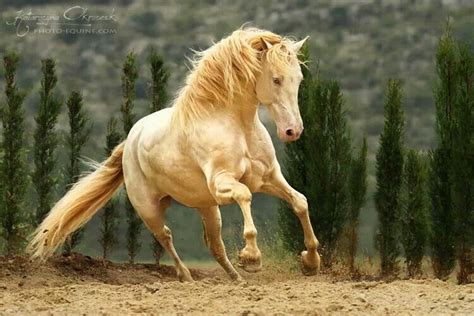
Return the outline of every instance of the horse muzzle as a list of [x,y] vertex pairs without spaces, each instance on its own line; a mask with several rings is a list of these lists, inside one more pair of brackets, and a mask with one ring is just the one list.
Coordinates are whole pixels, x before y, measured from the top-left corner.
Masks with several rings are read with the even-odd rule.
[[299,139],[305,127],[301,126],[297,126],[299,127],[288,127],[285,129],[278,129],[278,135],[280,139],[284,142],[290,142],[295,141]]

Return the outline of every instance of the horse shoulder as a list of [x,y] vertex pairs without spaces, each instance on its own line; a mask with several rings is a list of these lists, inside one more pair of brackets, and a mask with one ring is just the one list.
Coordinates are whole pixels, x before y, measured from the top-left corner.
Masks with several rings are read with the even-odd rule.
[[204,121],[197,125],[193,133],[190,133],[186,149],[203,171],[208,179],[213,174],[223,172],[233,173],[238,179],[245,171],[245,160],[248,149],[245,140],[245,136],[240,131],[241,128],[229,121],[210,120],[209,122]]
[[276,160],[276,154],[271,137],[268,131],[260,121],[257,125],[255,132],[252,136],[251,140],[248,145],[250,157],[252,160],[257,161],[261,163],[267,167],[271,167]]

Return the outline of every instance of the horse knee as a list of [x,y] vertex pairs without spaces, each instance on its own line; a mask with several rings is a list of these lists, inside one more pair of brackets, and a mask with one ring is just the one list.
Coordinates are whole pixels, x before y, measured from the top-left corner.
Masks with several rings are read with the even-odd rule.
[[226,186],[217,186],[215,190],[214,196],[216,201],[219,205],[229,204],[233,202],[232,190],[233,189]]
[[234,190],[233,195],[233,199],[238,202],[246,204],[250,204],[252,199],[252,195],[250,191],[247,186],[244,185],[239,183],[241,185],[237,185]]
[[234,201],[240,204],[245,203],[252,203],[252,194],[247,186],[241,183],[234,179],[230,181],[228,179],[222,180],[217,179],[214,184],[215,190],[215,197],[218,204],[226,204],[234,202]]
[[300,194],[294,198],[293,209],[295,213],[298,217],[308,214],[308,204],[307,200],[305,196],[301,194]]

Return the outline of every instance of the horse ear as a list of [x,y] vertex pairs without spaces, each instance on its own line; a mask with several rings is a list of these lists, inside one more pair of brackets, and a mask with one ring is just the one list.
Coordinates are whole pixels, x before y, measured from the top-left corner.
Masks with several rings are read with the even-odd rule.
[[299,51],[302,47],[309,37],[310,36],[306,36],[305,38],[293,44],[292,43],[292,47],[295,52],[299,52]]
[[267,50],[271,48],[273,45],[264,39],[265,38],[260,37],[260,39],[263,50]]

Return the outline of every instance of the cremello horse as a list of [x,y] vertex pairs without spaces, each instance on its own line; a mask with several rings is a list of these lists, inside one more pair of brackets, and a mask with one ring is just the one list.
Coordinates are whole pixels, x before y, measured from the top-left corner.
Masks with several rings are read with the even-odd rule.
[[239,255],[239,263],[245,270],[253,272],[261,270],[261,254],[257,244],[257,232],[251,214],[252,192],[263,192],[279,197],[291,204],[303,227],[306,250],[300,254],[304,274],[315,274],[319,268],[318,242],[311,226],[306,198],[291,187],[283,177],[269,134],[257,115],[259,103],[267,106],[277,126],[279,138],[284,141],[296,141],[304,129],[298,106],[298,90],[302,75],[297,54],[306,39],[296,42],[268,31],[253,28],[238,30],[203,52],[198,53],[192,72],[187,77],[186,84],[171,107],[149,115],[136,123],[125,141],[114,150],[111,156],[93,172],[80,180],[54,207],[36,231],[28,248],[34,258],[45,259],[55,251],[71,233],[87,222],[111,197],[124,181],[129,198],[141,218],[174,261],[179,280],[192,280],[191,274],[180,259],[173,245],[171,231],[165,224],[165,212],[172,200],[197,209],[203,220],[205,242],[216,260],[234,280],[242,279],[229,260],[221,236],[221,214],[218,206],[237,202],[243,213],[245,246]]

